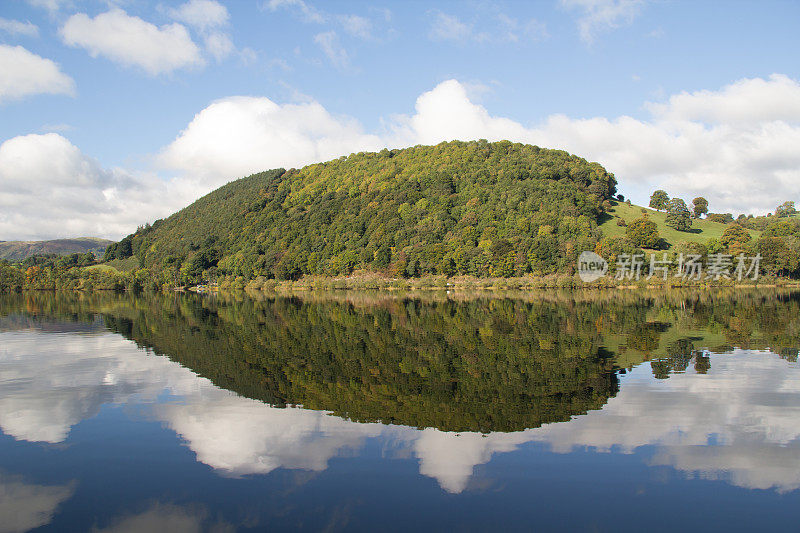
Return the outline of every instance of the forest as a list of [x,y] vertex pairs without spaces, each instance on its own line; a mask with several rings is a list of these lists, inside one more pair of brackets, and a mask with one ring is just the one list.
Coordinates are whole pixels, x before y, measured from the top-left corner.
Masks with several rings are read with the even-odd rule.
[[301,169],[273,170],[231,182],[170,217],[145,226],[107,249],[106,260],[137,256],[140,265],[164,281],[189,284],[221,277],[296,279],[304,275],[345,276],[357,270],[378,271],[394,277],[414,277],[426,274],[490,276],[510,276],[528,273],[548,274],[568,268],[583,249],[594,247],[600,236],[597,226],[604,204],[616,191],[616,179],[601,166],[564,152],[508,142],[474,141],[357,154]]

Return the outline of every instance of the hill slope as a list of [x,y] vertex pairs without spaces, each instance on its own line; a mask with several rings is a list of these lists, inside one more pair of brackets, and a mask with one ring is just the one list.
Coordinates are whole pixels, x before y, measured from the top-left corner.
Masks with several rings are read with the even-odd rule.
[[[675,245],[680,242],[696,242],[704,245],[711,239],[719,240],[727,227],[726,224],[700,219],[693,219],[691,231],[686,232],[680,231],[666,225],[666,213],[635,205],[629,205],[623,202],[612,202],[611,217],[603,221],[599,226],[605,235],[612,237],[625,235],[626,227],[617,225],[617,216],[629,224],[643,215],[642,210],[647,213],[648,218],[656,223],[660,236],[666,240],[668,244]],[[753,230],[748,230],[754,240],[760,236],[761,232]]]
[[346,275],[359,268],[400,276],[414,276],[428,273],[441,274],[504,275],[557,272],[572,266],[580,250],[593,248],[601,234],[597,228],[601,202],[612,197],[617,187],[614,177],[601,166],[564,152],[508,142],[472,141],[357,154],[298,169],[268,171],[231,182],[170,217],[143,228],[107,249],[106,260],[138,257],[140,265],[159,275],[164,282],[178,281],[191,283],[222,276],[250,279],[260,276],[293,279],[305,274]]
[[98,257],[102,256],[107,248],[113,241],[98,238],[83,237],[72,239],[63,239],[40,241],[0,241],[0,259],[12,262],[22,261],[31,256],[52,254],[63,255],[92,252]]

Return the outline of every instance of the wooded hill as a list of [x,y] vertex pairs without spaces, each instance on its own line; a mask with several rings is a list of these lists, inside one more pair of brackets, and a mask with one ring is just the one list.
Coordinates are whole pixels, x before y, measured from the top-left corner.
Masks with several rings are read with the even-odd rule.
[[113,241],[98,238],[82,237],[78,238],[37,241],[0,241],[0,260],[6,260],[10,262],[19,262],[36,255],[68,255],[76,253],[84,254],[90,252],[101,258],[106,249]]
[[339,276],[362,270],[407,277],[427,274],[501,276],[563,272],[573,266],[580,251],[594,248],[602,235],[597,226],[605,202],[616,193],[616,179],[600,165],[562,151],[504,141],[491,143],[483,140],[356,154],[298,169],[267,171],[228,183],[168,218],[145,226],[107,249],[105,260],[138,258],[139,265],[164,283],[194,283],[222,276],[247,280],[257,278],[295,279],[308,274]]

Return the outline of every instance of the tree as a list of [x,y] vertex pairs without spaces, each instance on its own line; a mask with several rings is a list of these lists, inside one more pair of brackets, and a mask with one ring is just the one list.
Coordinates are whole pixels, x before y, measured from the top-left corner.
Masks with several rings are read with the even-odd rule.
[[730,251],[735,254],[744,253],[745,246],[752,238],[748,231],[738,224],[730,224],[725,230],[720,240],[723,245]]
[[704,214],[708,213],[708,201],[703,197],[698,197],[693,199],[693,212],[694,218],[700,218]]
[[665,191],[661,190],[656,190],[651,196],[649,206],[650,207],[659,211],[666,209],[669,201],[670,200],[668,195]]
[[688,231],[692,225],[691,217],[688,208],[683,200],[679,198],[673,198],[668,203],[666,207],[667,215],[665,222],[667,225],[679,231]]
[[656,224],[645,215],[631,222],[627,227],[626,234],[635,246],[640,247],[654,249],[658,248],[660,243],[660,236],[658,232]]
[[795,202],[791,201],[787,201],[782,204],[776,208],[775,215],[778,217],[787,217],[795,214],[798,212],[795,208]]

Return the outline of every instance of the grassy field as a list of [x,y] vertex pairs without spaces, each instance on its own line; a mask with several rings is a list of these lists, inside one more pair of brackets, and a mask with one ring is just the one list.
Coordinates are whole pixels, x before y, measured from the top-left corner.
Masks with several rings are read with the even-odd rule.
[[[615,202],[611,211],[612,217],[602,223],[600,227],[604,234],[612,237],[625,235],[626,227],[617,225],[617,216],[629,223],[643,215],[642,211],[646,212],[649,218],[656,223],[660,236],[666,240],[672,246],[682,241],[704,243],[711,239],[720,239],[727,225],[694,218],[692,228],[689,232],[678,231],[665,224],[666,213],[635,205],[629,205],[623,202]],[[757,231],[749,230],[755,240],[761,233]]]
[[139,262],[137,257],[132,257],[122,260],[116,259],[106,263],[85,267],[88,269],[94,269],[103,271],[118,272],[128,272],[139,267]]

